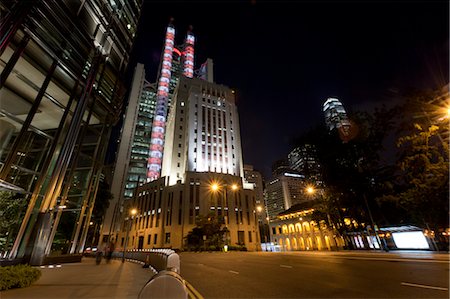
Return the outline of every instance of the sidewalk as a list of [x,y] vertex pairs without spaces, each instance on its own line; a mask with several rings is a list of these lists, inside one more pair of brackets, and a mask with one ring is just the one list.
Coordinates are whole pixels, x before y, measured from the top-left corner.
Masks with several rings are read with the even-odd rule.
[[100,298],[124,298],[136,299],[141,289],[153,274],[151,270],[143,268],[140,264],[129,262],[122,263],[120,260],[112,260],[107,265],[104,259],[100,265],[95,265],[95,259],[91,258],[83,258],[81,263],[62,264],[51,268],[47,267],[41,268],[42,274],[41,278],[31,286],[26,288],[8,290],[0,292],[0,299],[17,299],[21,298],[32,299],[41,299],[87,298],[91,299]]

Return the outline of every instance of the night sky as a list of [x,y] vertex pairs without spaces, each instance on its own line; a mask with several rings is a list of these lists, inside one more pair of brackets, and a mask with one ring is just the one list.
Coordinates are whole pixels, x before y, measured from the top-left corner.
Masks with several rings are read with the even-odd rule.
[[166,27],[170,17],[175,18],[176,44],[182,43],[189,25],[193,25],[193,31],[196,37],[195,54],[195,70],[209,57],[214,60],[214,74],[216,83],[227,85],[236,91],[240,120],[244,163],[253,165],[269,179],[273,161],[285,157],[292,148],[292,139],[323,121],[322,106],[327,97],[338,97],[348,111],[366,110],[382,104],[395,102],[403,92],[412,89],[438,88],[448,83],[449,55],[449,6],[447,1],[378,1],[331,2],[327,1],[279,1],[275,2],[243,1],[219,2],[145,1],[130,65],[130,74],[137,62],[144,63],[148,81],[155,82]]

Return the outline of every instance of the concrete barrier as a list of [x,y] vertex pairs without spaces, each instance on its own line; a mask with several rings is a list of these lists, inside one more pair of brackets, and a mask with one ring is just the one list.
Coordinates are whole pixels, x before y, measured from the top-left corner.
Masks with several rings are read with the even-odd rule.
[[122,252],[114,252],[112,256],[115,258],[120,258],[124,257],[127,260],[138,262],[144,265],[142,266],[150,268],[155,273],[142,289],[138,297],[140,299],[166,298],[169,299],[183,299],[192,298],[191,293],[187,287],[185,282],[180,275],[180,256],[171,249],[144,249],[142,250],[131,250],[124,253]]
[[138,296],[138,299],[168,298],[173,299],[188,299],[188,290],[183,279],[182,279],[180,275],[175,272],[167,270],[163,270],[157,274],[152,277],[141,290]]

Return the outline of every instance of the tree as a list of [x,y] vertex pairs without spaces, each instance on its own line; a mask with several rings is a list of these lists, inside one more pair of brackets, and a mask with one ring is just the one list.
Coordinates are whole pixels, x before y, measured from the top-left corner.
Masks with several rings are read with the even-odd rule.
[[425,228],[430,227],[436,234],[440,238],[439,231],[449,227],[449,201],[449,155],[448,140],[445,140],[448,135],[448,116],[446,117],[447,109],[444,109],[447,101],[440,91],[432,92],[427,91],[408,95],[402,109],[404,115],[398,129],[399,136],[397,142],[399,153],[396,165],[397,170],[392,192],[378,198],[381,203],[393,206],[402,211],[403,219],[410,223]]
[[0,251],[5,251],[9,249],[12,245],[13,237],[18,229],[24,213],[26,208],[27,202],[25,198],[21,194],[17,194],[7,191],[0,191]]
[[188,247],[193,248],[197,250],[206,249],[206,248],[211,249],[217,250],[223,247],[225,243],[225,238],[228,231],[226,227],[222,228],[224,222],[223,217],[218,217],[213,213],[209,213],[207,216],[199,215],[196,220],[196,227],[194,227],[192,231],[189,232],[186,238]]
[[317,158],[322,168],[322,177],[325,191],[317,208],[318,213],[326,213],[335,228],[341,233],[353,230],[361,230],[363,227],[354,227],[353,223],[346,225],[343,218],[350,218],[361,224],[367,225],[372,224],[370,214],[373,214],[375,220],[383,219],[382,214],[375,200],[388,186],[384,175],[391,169],[384,163],[382,158],[385,150],[384,143],[386,139],[395,126],[395,118],[398,111],[397,107],[387,109],[383,106],[371,113],[365,112],[356,112],[351,115],[352,125],[358,127],[352,131],[357,132],[353,139],[342,142],[336,130],[329,131],[323,124],[314,128],[302,136],[296,141],[296,145],[310,143],[315,145],[317,153]]

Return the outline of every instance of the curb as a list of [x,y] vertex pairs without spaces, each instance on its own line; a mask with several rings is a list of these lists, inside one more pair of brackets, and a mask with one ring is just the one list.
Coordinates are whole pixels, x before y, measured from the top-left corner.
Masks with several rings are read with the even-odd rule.
[[191,299],[204,299],[204,298],[190,283],[185,280],[185,284],[188,291],[188,298]]

